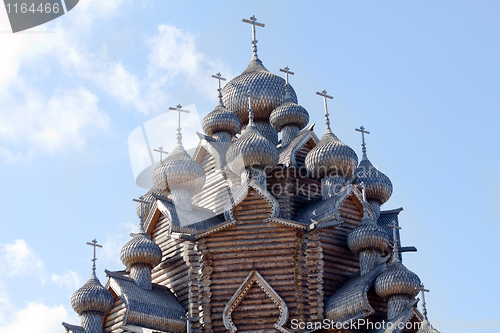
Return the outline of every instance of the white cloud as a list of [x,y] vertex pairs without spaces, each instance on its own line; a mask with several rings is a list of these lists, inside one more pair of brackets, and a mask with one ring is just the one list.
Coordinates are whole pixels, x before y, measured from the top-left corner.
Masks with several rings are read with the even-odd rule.
[[[12,94],[5,93],[0,95],[4,101],[4,106],[0,111],[0,144],[5,145],[1,150],[1,154],[8,159],[16,159],[16,155],[10,150],[22,148],[29,155],[41,152],[59,152],[71,148],[81,149],[85,147],[86,139],[91,133],[102,131],[107,129],[109,125],[109,117],[100,110],[97,105],[98,101],[97,97],[84,87],[74,89],[56,91],[53,96],[47,98],[28,89],[21,88]],[[23,156],[19,152],[17,156]]]
[[62,275],[54,274],[51,275],[51,282],[52,282],[60,287],[62,287],[66,289],[71,292],[73,292],[82,286],[83,284],[82,280],[79,274],[73,271],[68,271],[68,272]]
[[204,54],[197,50],[195,39],[192,35],[174,26],[173,25],[158,25],[157,34],[148,39],[148,44],[150,48],[148,74],[150,80],[164,84],[173,84],[176,78],[184,78],[194,90],[203,94],[207,97],[215,98],[216,94],[216,83],[210,76],[219,71],[223,73],[226,77],[232,77],[231,72],[229,68],[218,60],[210,59]]
[[61,326],[61,322],[66,321],[74,320],[74,317],[69,320],[69,316],[67,310],[62,305],[54,307],[50,307],[41,303],[29,303],[27,307],[17,312],[12,322],[0,328],[0,333],[25,332],[30,332],[35,331],[38,333],[44,333],[61,332],[65,329]]
[[8,276],[25,274],[34,271],[41,271],[44,269],[44,265],[42,261],[26,243],[23,239],[19,239],[5,245],[0,245],[3,253],[3,266]]

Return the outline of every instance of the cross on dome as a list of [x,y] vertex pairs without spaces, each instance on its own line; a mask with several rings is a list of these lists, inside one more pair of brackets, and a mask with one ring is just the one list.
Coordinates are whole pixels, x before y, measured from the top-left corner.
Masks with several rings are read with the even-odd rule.
[[160,164],[162,161],[162,154],[168,154],[168,152],[164,150],[162,146],[161,146],[157,149],[155,149],[153,150],[160,153]]
[[370,134],[370,132],[365,130],[364,126],[362,126],[358,129],[359,128],[354,129],[359,132],[361,132],[362,136],[362,152],[365,153],[366,153],[366,149],[365,136],[364,136],[366,132],[366,134]]
[[253,14],[250,18],[250,20],[244,19],[242,19],[242,22],[251,24],[252,26],[252,40],[254,57],[257,58],[258,58],[257,53],[257,42],[258,42],[256,38],[255,26],[264,27],[265,27],[265,24],[257,22],[256,20],[257,20],[255,16]]
[[178,123],[177,133],[176,136],[177,140],[177,144],[178,146],[182,146],[182,138],[180,120],[180,116],[181,112],[185,113],[189,113],[189,111],[185,110],[182,109],[182,105],[180,104],[179,104],[175,107],[169,107],[169,110],[177,111],[178,113],[177,117]]
[[295,75],[293,74],[295,73],[290,71],[288,66],[285,66],[284,69],[280,69],[280,71],[286,73],[286,82],[287,86],[289,82],[289,78],[288,75]]
[[97,247],[102,248],[102,245],[97,244],[97,242],[95,238],[90,242],[88,242],[85,244],[92,246],[93,246],[93,258],[91,261],[93,262],[92,267],[92,272],[93,276],[95,276],[96,264],[96,259],[97,261],[96,254],[96,249]]
[[144,196],[140,196],[139,199],[133,199],[134,202],[136,202],[140,203],[140,223],[143,228],[143,204],[145,203],[144,198]]
[[425,298],[425,292],[430,292],[430,290],[429,289],[425,289],[425,287],[423,283],[421,283],[420,287],[416,288],[416,289],[420,291],[422,295],[422,304],[424,317],[427,319],[427,312]]
[[325,122],[327,129],[330,129],[331,131],[330,126],[329,115],[327,107],[327,98],[329,99],[333,99],[333,97],[329,95],[327,95],[327,92],[324,88],[320,94],[320,92],[316,92],[317,95],[323,96],[324,100],[325,116]]
[[248,93],[243,93],[244,96],[248,97],[249,103],[249,125],[253,125],[253,113],[252,102],[252,98],[257,98],[257,96],[256,95],[252,95],[250,91],[246,92]]
[[393,260],[395,260],[399,261],[399,244],[397,238],[397,230],[401,230],[402,228],[396,225],[395,221],[391,222],[393,223],[386,225],[389,227],[393,229],[393,241],[394,245],[393,254]]
[[366,200],[366,190],[370,190],[372,189],[365,186],[367,185],[363,182],[359,183],[361,184],[354,185],[356,186],[354,187],[361,188],[362,192],[363,208],[363,212],[364,214],[363,218],[368,217],[367,203]]
[[224,81],[226,81],[226,79],[222,77],[221,73],[219,72],[218,72],[214,75],[212,75],[212,78],[218,79],[218,88],[219,96],[218,94],[219,99],[219,103],[222,104],[222,95],[221,80]]

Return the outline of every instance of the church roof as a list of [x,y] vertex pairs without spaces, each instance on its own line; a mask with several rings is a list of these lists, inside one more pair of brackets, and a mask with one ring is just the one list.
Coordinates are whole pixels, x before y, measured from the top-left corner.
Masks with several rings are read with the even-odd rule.
[[156,203],[158,208],[163,215],[166,216],[171,223],[171,232],[175,232],[191,234],[195,234],[212,228],[224,222],[222,215],[215,215],[211,210],[195,206],[193,206],[191,211],[178,210],[170,200],[161,200],[157,199]]
[[279,162],[277,163],[288,167],[293,166],[297,166],[296,157],[297,152],[311,139],[316,143],[320,141],[314,133],[313,130],[315,124],[313,123],[307,128],[300,132],[292,142],[287,146],[278,148],[279,154]]
[[377,266],[370,272],[361,276],[357,276],[348,281],[334,294],[327,300],[325,307],[326,317],[331,320],[342,323],[350,320],[354,321],[363,318],[372,314],[374,310],[369,302],[367,294],[376,279],[385,269],[386,265],[383,263]]
[[127,310],[124,323],[152,329],[173,332],[186,332],[186,321],[182,318],[185,314],[185,310],[168,288],[152,283],[152,290],[147,290],[140,287],[134,283],[133,279],[118,272],[111,272],[106,270],[109,280],[107,285],[124,303]]
[[62,325],[66,328],[66,332],[71,333],[83,333],[84,331],[83,327],[81,326],[72,325],[64,322],[62,322]]
[[339,208],[343,201],[345,201],[353,192],[355,196],[359,195],[358,191],[350,184],[345,186],[338,192],[329,199],[312,203],[302,209],[293,220],[303,223],[313,223],[319,227],[328,226],[343,223],[340,217]]

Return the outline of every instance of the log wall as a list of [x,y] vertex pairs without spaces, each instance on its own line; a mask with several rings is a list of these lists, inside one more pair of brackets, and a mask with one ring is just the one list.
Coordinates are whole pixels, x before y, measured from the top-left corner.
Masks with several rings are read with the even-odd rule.
[[[222,317],[222,313],[226,305],[251,271],[253,266],[280,296],[288,306],[290,313],[290,318],[298,318],[295,282],[296,269],[294,263],[300,256],[293,256],[298,252],[297,247],[300,242],[297,237],[295,228],[264,222],[271,212],[271,205],[251,188],[246,198],[232,210],[238,224],[225,229],[204,238],[207,249],[211,254],[212,266],[212,273],[210,277],[211,305],[211,327],[214,332],[226,332]],[[254,332],[260,327],[265,329],[261,332],[277,332],[272,325],[278,320],[279,312],[273,301],[255,284],[243,300],[234,311],[234,322],[240,332]]]

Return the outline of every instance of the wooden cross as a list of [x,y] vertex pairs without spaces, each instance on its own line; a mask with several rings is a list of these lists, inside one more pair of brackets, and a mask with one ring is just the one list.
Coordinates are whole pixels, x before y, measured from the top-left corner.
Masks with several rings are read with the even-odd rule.
[[284,69],[280,69],[280,71],[286,73],[286,83],[288,86],[288,75],[295,75],[293,74],[295,73],[290,71],[288,66],[285,66]]
[[160,164],[162,161],[162,155],[163,153],[168,154],[168,152],[163,149],[161,145],[158,149],[155,149],[153,150],[160,153]]
[[264,27],[265,27],[265,24],[257,22],[256,20],[257,20],[255,16],[253,14],[250,18],[250,20],[244,19],[242,19],[242,22],[252,24],[252,37],[253,51],[255,56],[257,56],[257,42],[258,42],[256,38],[255,26]]
[[97,242],[95,238],[90,242],[88,242],[85,244],[92,246],[93,246],[93,258],[91,261],[93,262],[92,269],[95,276],[96,265],[95,263],[97,259],[96,256],[96,247],[102,248],[102,245],[97,244]]
[[254,95],[253,96],[249,90],[247,93],[243,93],[243,95],[248,97],[249,103],[249,124],[252,123],[253,125],[253,113],[252,102],[252,98],[256,98],[258,97]]
[[180,121],[180,116],[181,112],[185,113],[189,113],[190,112],[186,110],[182,110],[182,106],[179,104],[175,107],[169,107],[170,110],[173,110],[178,112],[178,130],[181,130]]
[[427,312],[425,298],[425,292],[430,292],[430,290],[425,288],[423,283],[421,283],[421,286],[416,288],[418,290],[422,293],[422,301],[423,313],[426,318],[427,316]]
[[358,130],[357,127],[355,130],[362,133],[362,152],[365,153],[366,153],[366,149],[365,138],[365,133],[368,134],[370,134],[370,132],[366,131],[364,127],[365,126],[361,126]]
[[257,20],[255,16],[253,14],[250,18],[250,20],[244,19],[242,19],[242,22],[251,24],[252,26],[252,42],[254,45],[258,42],[256,39],[256,37],[255,26],[264,27],[265,27],[265,24],[257,22],[256,20]]
[[365,205],[366,201],[366,190],[370,190],[372,189],[365,186],[367,185],[363,182],[359,183],[361,184],[354,185],[357,187],[362,189],[363,205]]
[[393,229],[393,241],[396,246],[397,238],[397,230],[401,230],[402,228],[396,225],[395,221],[391,222],[393,223],[386,225],[389,227]]
[[142,226],[143,220],[143,204],[145,203],[144,200],[144,196],[140,196],[138,201],[138,199],[133,199],[134,202],[136,202],[140,203],[140,222]]
[[220,93],[221,89],[221,80],[224,81],[226,81],[226,79],[222,77],[221,73],[219,72],[218,72],[214,75],[212,75],[213,78],[218,79],[218,90]]
[[329,95],[327,95],[327,92],[324,88],[320,94],[320,92],[316,92],[317,95],[323,96],[324,100],[325,116],[325,123],[328,128],[330,128],[330,124],[328,111],[327,106],[327,98],[329,99],[333,99],[333,97]]

